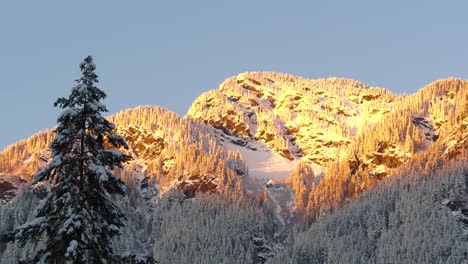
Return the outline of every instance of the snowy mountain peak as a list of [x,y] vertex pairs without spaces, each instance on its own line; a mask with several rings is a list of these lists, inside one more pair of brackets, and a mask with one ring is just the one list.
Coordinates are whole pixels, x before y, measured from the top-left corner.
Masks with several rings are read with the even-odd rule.
[[361,128],[367,123],[379,120],[384,115],[389,112],[395,99],[394,95],[387,91],[379,88],[371,88],[364,84],[353,80],[336,78],[310,80],[285,74],[253,72],[255,73],[243,73],[228,79],[220,85],[219,90],[210,91],[197,98],[187,113],[188,117],[201,120],[221,130],[227,135],[239,137],[239,142],[250,140],[266,144],[277,154],[289,160],[304,160],[310,163],[322,165],[343,155],[344,151]]

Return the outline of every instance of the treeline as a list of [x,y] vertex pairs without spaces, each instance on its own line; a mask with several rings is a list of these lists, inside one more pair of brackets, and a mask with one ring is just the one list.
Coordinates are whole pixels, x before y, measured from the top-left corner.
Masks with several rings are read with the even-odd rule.
[[18,142],[5,148],[0,154],[0,173],[19,173],[23,175],[25,179],[30,179],[39,167],[45,164],[41,157],[41,155],[45,155],[42,158],[47,158],[47,154],[45,151],[48,147],[49,142],[55,137],[51,130],[46,130],[37,133],[27,139]]
[[213,128],[199,121],[182,118],[167,110],[156,107],[138,107],[113,116],[109,119],[116,123],[119,131],[129,144],[132,154],[135,159],[133,165],[141,168],[135,170],[151,178],[155,178],[162,189],[166,189],[174,181],[195,183],[186,187],[192,193],[198,190],[197,188],[206,188],[201,191],[241,191],[241,184],[238,176],[247,175],[247,170],[241,156],[237,153],[226,150],[221,145],[219,140],[214,137]]
[[[132,156],[133,160],[126,168],[130,173],[137,172],[144,174],[151,178],[155,178],[162,188],[166,188],[175,180],[183,181],[190,180],[204,183],[208,191],[236,190],[241,191],[241,184],[238,175],[248,175],[242,157],[237,153],[229,151],[223,148],[220,143],[213,135],[213,128],[197,120],[182,118],[176,114],[160,107],[142,106],[120,112],[110,117],[109,121],[115,123],[119,134],[123,136],[129,145],[129,150],[121,150]],[[28,180],[48,159],[48,145],[54,137],[54,131],[47,130],[8,147],[0,155],[0,173],[16,175]],[[197,186],[193,185],[186,188],[192,192],[196,191]]]

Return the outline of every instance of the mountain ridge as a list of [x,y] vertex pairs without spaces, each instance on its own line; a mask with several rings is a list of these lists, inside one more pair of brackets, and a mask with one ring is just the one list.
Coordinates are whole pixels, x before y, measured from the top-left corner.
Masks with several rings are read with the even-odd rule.
[[[121,111],[109,117],[130,144],[134,161],[127,166],[128,173],[142,175],[157,182],[161,190],[179,188],[189,196],[199,192],[225,191],[234,189],[239,192],[245,191],[256,196],[261,196],[265,189],[264,184],[272,178],[278,185],[284,182],[292,187],[293,195],[276,193],[268,193],[283,197],[292,197],[293,201],[285,199],[279,205],[281,210],[291,210],[294,206],[311,212],[325,204],[341,205],[346,199],[355,197],[381,180],[393,174],[398,167],[412,159],[415,153],[425,153],[434,143],[446,144],[447,156],[455,157],[466,152],[466,121],[468,114],[456,106],[459,102],[466,106],[468,81],[454,78],[436,80],[411,95],[396,95],[387,90],[344,78],[328,78],[311,80],[288,74],[265,72],[247,72],[226,79],[217,90],[212,90],[202,94],[194,101],[184,117],[161,107],[143,106]],[[0,154],[0,177],[6,182],[7,177],[18,176],[26,181],[47,159],[46,142],[50,142],[53,136],[52,130],[45,130],[5,148]],[[337,174],[348,175],[337,180]],[[318,214],[327,211],[319,209]]]
[[[383,88],[376,86],[370,86],[365,83],[351,78],[343,77],[327,77],[312,79],[298,75],[291,74],[287,73],[276,72],[262,71],[252,71],[250,72],[244,72],[239,74],[251,73],[255,73],[259,74],[264,73],[270,73],[282,75],[286,75],[299,78],[311,80],[323,80],[334,79],[346,81],[355,82],[368,88],[377,88],[384,89],[391,93],[395,95],[406,96],[413,95],[417,93],[421,90],[433,84],[449,80],[462,80],[467,81],[466,79],[450,76],[452,77],[443,78],[432,81],[426,85],[420,88],[415,92],[411,94],[403,93],[398,94],[393,92],[389,89]],[[29,136],[25,138],[20,139],[13,143],[7,144],[0,152],[0,153],[5,151],[14,145],[19,144],[30,139],[30,138],[42,133],[47,132],[54,129],[45,128],[37,131],[33,133]],[[176,112],[167,108],[159,106],[151,105],[138,105],[138,106],[126,108],[127,109],[120,110],[115,113],[108,116],[111,117],[118,114],[135,108],[144,107],[156,107],[164,109],[177,115],[182,116]],[[224,81],[222,83],[226,82],[229,79],[237,77],[238,75],[233,76],[229,77]],[[206,93],[216,89],[214,89],[203,92]]]

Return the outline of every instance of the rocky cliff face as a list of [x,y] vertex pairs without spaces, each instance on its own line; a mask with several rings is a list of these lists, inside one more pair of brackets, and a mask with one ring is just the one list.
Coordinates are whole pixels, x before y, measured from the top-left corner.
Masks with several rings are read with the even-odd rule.
[[228,79],[220,85],[219,90],[207,92],[194,101],[186,116],[196,119],[201,120],[226,134],[237,138],[236,142],[242,146],[252,141],[264,143],[270,147],[273,152],[289,160],[300,160],[310,164],[321,166],[334,161],[344,156],[350,144],[359,133],[374,123],[383,119],[391,110],[397,97],[384,89],[370,87],[366,85],[352,80],[335,78],[311,80],[284,74],[272,73],[244,73]]
[[350,144],[361,130],[384,118],[391,110],[397,97],[384,89],[373,88],[353,80],[335,78],[311,80],[284,74],[272,73],[244,73],[228,79],[220,85],[219,90],[207,92],[194,101],[186,116],[196,119],[201,120],[228,135],[237,137],[238,144],[245,144],[250,141],[261,142],[267,144],[273,152],[289,160],[299,160],[321,166],[338,159],[344,155]]

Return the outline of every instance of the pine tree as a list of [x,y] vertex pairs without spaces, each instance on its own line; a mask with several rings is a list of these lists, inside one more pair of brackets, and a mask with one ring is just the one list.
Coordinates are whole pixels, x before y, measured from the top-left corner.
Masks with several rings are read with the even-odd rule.
[[[35,174],[32,184],[44,181],[52,182],[52,188],[46,199],[37,210],[36,218],[14,230],[8,237],[12,240],[37,243],[45,235],[45,246],[38,250],[32,261],[40,263],[109,263],[116,258],[111,245],[111,238],[119,234],[125,218],[124,213],[112,202],[112,195],[125,195],[125,184],[111,172],[116,168],[120,168],[131,158],[116,149],[122,147],[127,148],[126,142],[118,135],[114,133],[115,126],[100,115],[108,110],[100,101],[106,97],[105,93],[96,86],[98,79],[92,57],[88,55],[80,65],[82,77],[76,81],[77,85],[73,87],[68,98],[59,98],[54,105],[64,109],[58,118],[57,137],[51,142],[52,159],[46,166]],[[114,149],[106,149],[103,144],[112,145]]]

